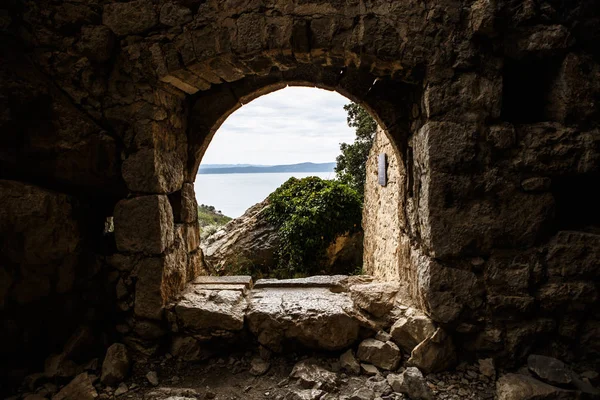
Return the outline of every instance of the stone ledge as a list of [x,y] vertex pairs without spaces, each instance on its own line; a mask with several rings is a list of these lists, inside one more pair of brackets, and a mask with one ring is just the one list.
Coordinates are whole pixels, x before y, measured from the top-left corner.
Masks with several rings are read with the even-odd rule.
[[220,286],[229,285],[242,285],[248,288],[253,288],[252,276],[240,275],[238,276],[201,276],[195,279],[193,282],[194,285],[222,285]]
[[342,275],[335,275],[331,276],[327,275],[323,275],[319,276],[313,276],[305,278],[291,279],[258,279],[254,286],[255,289],[274,288],[309,288],[307,287],[316,288],[323,287],[327,288],[332,287],[345,287],[346,281],[348,280],[348,276]]

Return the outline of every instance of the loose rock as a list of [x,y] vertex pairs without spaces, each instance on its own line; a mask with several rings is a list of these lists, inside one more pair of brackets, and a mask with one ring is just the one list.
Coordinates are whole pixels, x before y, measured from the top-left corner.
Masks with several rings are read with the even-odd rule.
[[359,360],[367,362],[385,370],[396,370],[401,359],[401,353],[398,347],[392,342],[384,342],[374,339],[366,339],[360,344],[357,352],[357,356]]
[[102,367],[101,382],[107,385],[116,385],[127,378],[130,370],[131,362],[126,346],[120,343],[115,343],[108,348]]
[[507,374],[500,377],[496,384],[496,392],[498,400],[533,400],[558,399],[562,400],[577,399],[578,397],[577,392],[565,390],[549,385],[531,377],[519,374]]
[[289,378],[297,380],[298,385],[306,389],[322,389],[326,391],[332,391],[338,386],[339,382],[338,376],[334,373],[327,370],[317,365],[311,360],[304,360],[297,363],[294,367]]
[[361,388],[357,390],[349,397],[349,400],[372,400],[376,397],[374,391],[368,388]]
[[361,370],[360,364],[354,355],[353,350],[348,350],[340,356],[340,367],[344,370],[350,373],[355,375],[359,375]]
[[428,374],[428,373],[446,370],[456,363],[456,357],[455,348],[450,337],[439,327],[434,334],[419,344],[411,353],[411,357],[408,361],[408,365],[416,367]]
[[435,333],[435,326],[432,320],[428,317],[411,308],[406,312],[406,316],[402,317],[395,322],[390,331],[393,341],[403,350],[411,353],[415,346],[431,336]]
[[249,372],[251,375],[255,376],[259,376],[263,375],[268,371],[270,367],[270,363],[263,360],[264,359],[258,358],[254,358],[251,362],[251,368]]
[[360,365],[362,373],[368,376],[375,376],[379,374],[379,371],[377,367],[371,364],[361,363]]
[[157,374],[155,371],[151,371],[146,374],[146,377],[149,383],[153,386],[158,386],[159,382]]
[[557,359],[540,355],[535,355],[531,354],[528,358],[527,362],[529,370],[533,372],[538,377],[549,384],[560,385],[568,384],[572,382],[572,372],[564,363]]
[[381,317],[390,312],[394,305],[396,295],[400,287],[396,284],[388,283],[368,283],[366,284],[362,284],[352,285],[350,288],[352,299],[355,305],[376,317]]
[[53,397],[52,400],[92,400],[99,396],[92,384],[92,381],[87,373],[82,373],[76,377]]
[[496,372],[493,359],[489,358],[487,359],[481,359],[478,361],[479,365],[479,370],[481,374],[487,377],[491,378],[495,378],[496,374]]
[[425,380],[421,371],[414,367],[408,367],[403,373],[398,375],[394,374],[387,375],[387,380],[394,391],[408,395],[413,400],[433,400],[434,398],[433,393]]

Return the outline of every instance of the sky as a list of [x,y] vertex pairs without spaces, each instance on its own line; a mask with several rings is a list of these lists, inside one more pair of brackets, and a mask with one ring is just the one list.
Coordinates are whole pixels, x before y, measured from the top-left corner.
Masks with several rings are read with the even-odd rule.
[[214,136],[202,160],[202,164],[261,164],[266,165],[291,164],[305,162],[334,162],[339,152],[339,145],[343,142],[351,143],[354,139],[354,130],[348,127],[346,121],[347,115],[343,107],[349,100],[337,93],[315,88],[301,87],[288,87],[260,97],[245,105],[229,116]]

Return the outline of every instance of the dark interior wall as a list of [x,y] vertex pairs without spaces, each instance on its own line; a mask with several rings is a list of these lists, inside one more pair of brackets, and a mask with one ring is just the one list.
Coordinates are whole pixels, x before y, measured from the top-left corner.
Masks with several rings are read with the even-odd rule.
[[65,342],[78,327],[85,325],[112,327],[113,296],[108,296],[112,288],[100,257],[105,251],[105,243],[111,243],[103,235],[105,217],[111,214],[115,199],[122,194],[124,186],[120,177],[120,144],[86,114],[80,111],[61,90],[52,83],[26,56],[21,42],[11,35],[0,33],[0,177],[0,352],[0,390],[13,379],[18,380],[29,371],[43,369],[43,361],[48,354],[60,351]]

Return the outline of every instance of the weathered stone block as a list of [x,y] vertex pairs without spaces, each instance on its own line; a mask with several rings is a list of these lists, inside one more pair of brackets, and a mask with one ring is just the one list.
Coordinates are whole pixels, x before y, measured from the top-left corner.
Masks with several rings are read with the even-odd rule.
[[506,123],[506,124],[490,126],[487,136],[487,141],[491,143],[495,148],[502,149],[507,149],[513,147],[516,142],[516,135],[514,126],[511,124]]
[[357,352],[357,358],[360,360],[374,365],[385,370],[396,370],[401,360],[401,353],[399,348],[392,342],[384,342],[374,339],[367,339],[360,343]]
[[572,128],[568,128],[558,123],[544,122],[535,124],[521,125],[517,129],[518,152],[512,163],[517,169],[542,175],[560,176],[595,172],[599,171],[600,157],[596,149],[600,140],[600,136],[596,131],[583,132]]
[[108,348],[102,367],[101,381],[105,384],[114,386],[125,380],[129,374],[131,366],[131,361],[126,346],[120,343],[115,343]]
[[273,288],[271,289],[256,289],[251,292],[246,319],[250,330],[257,336],[260,343],[273,351],[280,351],[282,343],[286,340],[295,340],[306,346],[328,350],[338,350],[346,348],[357,340],[359,331],[359,322],[346,312],[354,307],[349,294],[345,293],[333,293],[327,288]]
[[569,391],[552,386],[537,380],[529,376],[517,374],[507,374],[500,377],[496,384],[496,393],[498,400],[544,399],[574,400],[579,398],[578,392],[573,391]]
[[426,374],[446,370],[454,365],[457,361],[457,357],[454,345],[451,338],[442,328],[438,328],[432,336],[426,339],[414,348],[406,365],[417,367]]
[[580,309],[584,309],[586,305],[594,304],[598,299],[598,295],[595,283],[589,282],[556,282],[548,283],[539,288],[536,297],[538,299],[543,310],[552,311],[563,308],[575,310]]
[[428,260],[423,264],[419,266],[418,275],[418,281],[419,289],[428,313],[434,321],[438,322],[447,323],[456,319],[460,314],[463,309],[467,307],[475,309],[482,304],[483,287],[473,272],[468,271],[444,267],[432,260]]
[[106,4],[104,7],[103,18],[103,24],[109,27],[115,34],[125,36],[123,35],[137,34],[142,33],[153,27],[159,22],[155,11],[152,2],[148,0],[136,0],[131,2]]
[[556,121],[566,124],[579,123],[587,125],[589,120],[598,115],[597,99],[600,94],[600,83],[597,78],[600,74],[600,65],[590,57],[580,54],[570,53],[565,58],[560,68],[558,75],[550,86],[550,92],[547,98],[547,103],[545,113],[550,120]]
[[484,121],[486,117],[496,118],[500,116],[502,105],[502,76],[492,78],[470,73],[455,77],[452,81],[445,81],[441,83],[428,86],[425,90],[423,98],[427,118],[433,118],[444,115],[456,121],[477,122]]
[[505,49],[510,56],[516,58],[521,58],[530,55],[545,56],[557,54],[566,50],[572,43],[568,29],[561,25],[534,25],[536,26],[525,27],[518,29],[510,35],[507,35]]
[[97,26],[84,26],[81,30],[81,37],[79,41],[76,45],[77,50],[93,61],[104,62],[110,59],[114,47],[115,39],[113,34],[110,29],[105,26],[99,25]]
[[183,161],[179,154],[172,152],[163,152],[154,148],[144,148],[132,154],[123,162],[122,171],[123,177],[129,189],[134,192],[149,193],[170,193],[180,188],[183,182]]
[[244,325],[244,312],[247,306],[245,297],[241,292],[233,290],[223,290],[219,291],[205,290],[199,290],[192,286],[186,292],[181,299],[176,305],[174,310],[184,329],[190,330],[194,332],[207,332],[219,330],[237,331],[242,329]]
[[53,400],[69,400],[73,399],[88,400],[94,400],[98,395],[96,390],[93,385],[90,377],[86,371],[76,377],[68,384],[60,390],[57,394],[53,396]]
[[355,306],[366,311],[376,317],[382,317],[389,313],[393,307],[395,302],[396,296],[399,290],[399,285],[392,283],[376,283],[371,283],[355,285],[350,286],[350,293]]
[[575,277],[597,279],[600,268],[600,235],[591,233],[570,231],[561,231],[551,240],[548,246],[548,253],[546,259],[549,274],[553,276],[559,276],[568,278]]
[[186,222],[190,223],[198,220],[198,206],[194,189],[194,185],[189,183],[183,183],[181,190],[175,192],[169,195],[170,202],[173,209],[174,219],[176,223]]
[[529,178],[522,181],[521,184],[522,189],[527,192],[541,192],[546,191],[550,189],[551,183],[551,179],[547,177],[532,177],[534,178]]
[[162,318],[164,305],[183,290],[188,280],[188,260],[187,255],[183,249],[175,249],[167,254],[159,257],[154,257],[142,258],[139,262],[136,267],[137,280],[135,288],[135,296],[134,313],[138,316],[155,320]]
[[395,392],[408,395],[411,399],[418,400],[433,400],[434,396],[425,379],[422,373],[418,368],[413,367],[409,367],[399,375],[391,374],[387,376],[387,381]]
[[394,342],[398,344],[402,350],[409,353],[420,343],[435,333],[436,328],[432,320],[428,317],[411,308],[412,309],[407,310],[406,314],[398,319],[390,329],[390,333]]
[[160,11],[160,15],[159,19],[162,24],[169,26],[176,26],[187,23],[192,20],[192,11],[188,8],[182,5],[178,4],[174,2],[167,2],[161,6]]
[[174,240],[172,210],[166,196],[156,195],[138,197],[121,201],[116,205],[114,214],[115,238],[119,251],[128,252],[141,252],[151,254],[162,254]]

